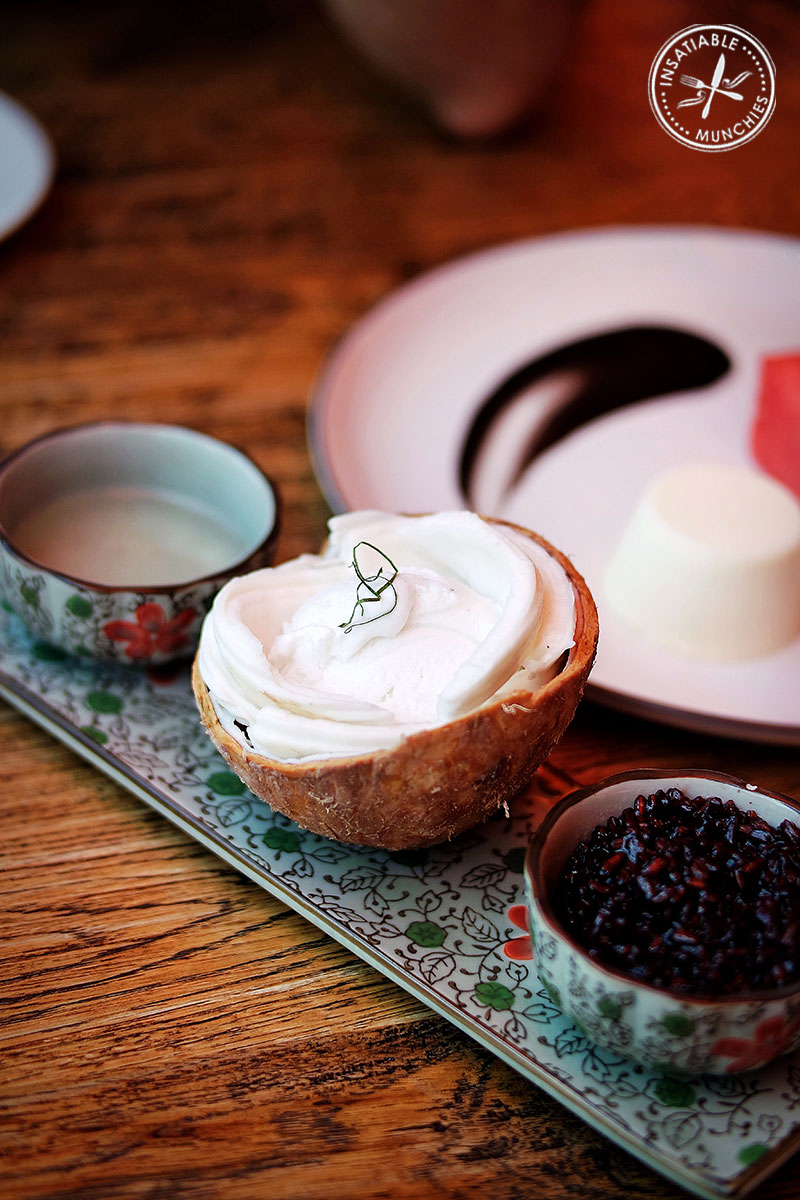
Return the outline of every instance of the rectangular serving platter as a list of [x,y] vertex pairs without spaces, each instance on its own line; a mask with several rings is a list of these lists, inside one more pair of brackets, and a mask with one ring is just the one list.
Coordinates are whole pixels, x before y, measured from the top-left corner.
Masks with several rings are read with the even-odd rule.
[[309,833],[257,802],[215,752],[197,716],[186,667],[169,680],[159,673],[82,663],[33,638],[14,614],[0,610],[0,696],[221,858],[361,957],[633,1155],[683,1188],[703,1197],[742,1197],[800,1148],[800,1053],[749,1074],[681,1079],[644,1070],[622,1057],[600,1050],[560,1014],[529,962],[507,957],[503,947],[522,933],[507,918],[510,907],[523,903],[522,858],[538,813],[566,788],[543,767],[529,793],[513,810],[449,844],[422,851],[394,853],[349,847]]

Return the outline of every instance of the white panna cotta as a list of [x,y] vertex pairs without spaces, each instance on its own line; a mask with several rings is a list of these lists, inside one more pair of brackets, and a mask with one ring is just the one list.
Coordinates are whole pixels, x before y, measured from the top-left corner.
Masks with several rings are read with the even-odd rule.
[[766,654],[785,646],[800,635],[800,506],[788,489],[755,470],[743,466],[715,463],[692,463],[658,474],[644,493],[608,565],[605,577],[605,598],[616,617],[652,643],[675,653],[707,660],[730,661]]
[[575,604],[572,584],[562,568],[538,543],[467,512],[446,512],[423,517],[404,517],[377,512],[357,512],[331,519],[327,550],[232,580],[221,590],[203,627],[197,664],[222,726],[245,749],[284,762],[363,754],[394,747],[408,735],[458,719],[507,691],[539,688],[556,674],[565,652],[574,644]]

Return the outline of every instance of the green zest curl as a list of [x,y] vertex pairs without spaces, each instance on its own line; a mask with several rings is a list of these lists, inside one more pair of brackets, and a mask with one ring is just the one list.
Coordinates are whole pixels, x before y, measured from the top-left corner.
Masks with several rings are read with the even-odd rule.
[[[359,581],[357,588],[355,604],[348,620],[340,624],[345,633],[350,632],[354,627],[371,623],[392,612],[397,605],[397,593],[394,583],[398,573],[398,569],[389,557],[370,542],[361,541],[354,546],[352,564]],[[364,574],[358,559],[358,552],[361,547],[366,547],[374,551],[383,561],[374,574],[368,575]],[[386,591],[391,591],[393,601],[390,608],[371,617],[366,616],[366,605],[377,603]],[[391,570],[391,574],[385,571],[385,566]]]

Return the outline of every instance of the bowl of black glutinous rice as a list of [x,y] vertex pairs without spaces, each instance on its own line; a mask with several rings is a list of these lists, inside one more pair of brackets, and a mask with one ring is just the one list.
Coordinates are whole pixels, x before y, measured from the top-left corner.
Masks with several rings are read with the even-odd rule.
[[547,993],[589,1038],[606,1048],[660,1070],[722,1074],[755,1068],[800,1046],[800,804],[717,772],[686,770],[667,776],[648,769],[618,775],[568,796],[553,808],[531,841],[525,871],[535,965]]

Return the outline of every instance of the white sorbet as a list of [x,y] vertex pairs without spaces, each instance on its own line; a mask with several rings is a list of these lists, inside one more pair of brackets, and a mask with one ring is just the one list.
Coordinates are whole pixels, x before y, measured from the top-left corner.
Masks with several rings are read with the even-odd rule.
[[562,654],[573,645],[575,613],[572,585],[562,568],[540,545],[508,528],[492,525],[470,512],[447,512],[419,518],[367,511],[332,518],[327,550],[231,580],[219,593],[203,627],[197,664],[221,723],[243,748],[283,762],[346,756],[392,748],[409,735],[462,717],[489,701],[520,690],[536,690],[556,674]]

